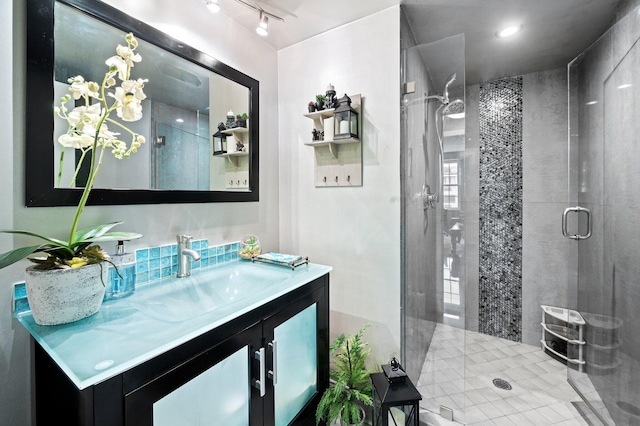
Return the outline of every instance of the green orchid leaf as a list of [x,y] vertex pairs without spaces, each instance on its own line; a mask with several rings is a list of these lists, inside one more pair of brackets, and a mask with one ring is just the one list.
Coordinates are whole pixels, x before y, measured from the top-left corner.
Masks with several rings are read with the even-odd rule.
[[45,236],[28,231],[20,230],[7,230],[1,229],[0,233],[5,233],[25,235],[34,237],[42,239],[49,242],[54,245],[61,247],[69,247],[68,242],[54,238]]
[[0,254],[0,268],[3,268],[12,264],[25,258],[29,255],[42,250],[41,249],[42,245],[32,246],[19,248],[2,254]]
[[109,232],[111,233],[106,233],[100,236],[87,239],[83,241],[92,242],[120,241],[131,240],[141,238],[142,234],[130,232]]
[[104,241],[110,241],[137,240],[138,238],[142,238],[142,234],[138,234],[137,232],[131,232],[123,231],[121,232],[109,232],[99,237],[88,240],[87,241],[95,242]]
[[77,231],[73,237],[72,245],[74,245],[78,242],[83,241],[91,241],[92,238],[96,238],[106,233],[111,229],[116,226],[123,223],[122,221],[103,224],[88,228],[85,228]]

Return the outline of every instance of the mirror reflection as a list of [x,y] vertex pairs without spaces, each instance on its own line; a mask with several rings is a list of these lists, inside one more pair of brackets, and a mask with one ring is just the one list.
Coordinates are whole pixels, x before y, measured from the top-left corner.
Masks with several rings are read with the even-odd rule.
[[[146,99],[143,103],[143,119],[128,125],[132,131],[145,135],[147,142],[130,159],[118,160],[111,156],[105,157],[103,168],[94,188],[217,191],[249,191],[249,160],[250,142],[247,116],[249,112],[250,96],[248,88],[143,40],[139,40],[137,51],[144,60],[136,64],[132,72],[135,77],[149,79],[145,86]],[[56,2],[54,32],[55,40],[54,91],[56,101],[68,92],[68,78],[78,75],[94,81],[101,81],[105,71],[104,59],[113,55],[113,47],[122,42],[125,32],[113,27],[69,6]],[[78,162],[74,148],[63,148],[56,142],[53,156],[56,187],[67,188]],[[54,140],[66,131],[66,122],[56,116],[54,127]],[[225,145],[222,149],[214,146],[217,139],[212,136],[218,132]],[[62,148],[66,150],[63,163],[59,162]],[[78,34],[82,35],[82,43],[77,42]],[[224,127],[219,133],[221,123]]]

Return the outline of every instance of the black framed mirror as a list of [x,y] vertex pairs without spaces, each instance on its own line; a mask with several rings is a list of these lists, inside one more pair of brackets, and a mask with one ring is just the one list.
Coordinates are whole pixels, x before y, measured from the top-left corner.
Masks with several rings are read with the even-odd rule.
[[[143,117],[136,130],[147,138],[144,150],[135,154],[135,164],[127,164],[131,159],[109,161],[125,163],[123,170],[109,164],[113,170],[105,175],[103,168],[89,199],[88,205],[232,202],[259,201],[259,82],[243,73],[102,2],[87,0],[27,0],[27,53],[25,177],[26,181],[26,207],[77,205],[83,187],[65,187],[69,167],[75,168],[73,153],[64,155],[65,163],[58,161],[61,148],[55,141],[65,123],[53,115],[53,108],[68,89],[67,79],[78,74],[97,80],[105,73],[104,60],[113,54],[118,43],[122,44],[124,35],[131,32],[140,43],[137,50],[144,59],[134,67],[135,78],[148,78]],[[231,112],[247,116],[246,123],[228,131],[229,149],[222,153],[214,148],[213,135]],[[101,69],[97,72],[90,68],[94,64]]]

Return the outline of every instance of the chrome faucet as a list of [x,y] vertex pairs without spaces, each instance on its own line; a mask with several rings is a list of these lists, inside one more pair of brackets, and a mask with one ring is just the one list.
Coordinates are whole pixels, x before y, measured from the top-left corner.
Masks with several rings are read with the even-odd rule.
[[177,277],[180,278],[186,277],[190,275],[190,261],[189,257],[196,261],[200,261],[201,257],[197,251],[191,249],[191,243],[192,237],[187,235],[177,235],[178,249],[178,264]]

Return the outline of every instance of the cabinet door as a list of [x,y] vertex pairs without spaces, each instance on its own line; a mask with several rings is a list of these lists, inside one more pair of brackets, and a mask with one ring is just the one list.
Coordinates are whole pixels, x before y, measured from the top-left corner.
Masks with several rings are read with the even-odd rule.
[[323,310],[324,292],[320,290],[297,301],[278,313],[266,319],[263,327],[268,353],[269,376],[273,390],[265,403],[265,419],[272,419],[275,426],[284,426],[294,423],[300,423],[302,418],[308,419],[309,413],[313,412],[321,391],[320,386],[323,381],[324,368],[320,368],[320,360],[324,361],[327,344],[323,328],[318,325],[324,323]]
[[259,323],[253,326],[193,358],[125,396],[125,416],[127,425],[182,426],[191,426],[221,424],[232,426],[242,426],[261,423],[262,401],[257,397],[252,384],[254,352],[260,348],[261,338],[261,327]]

